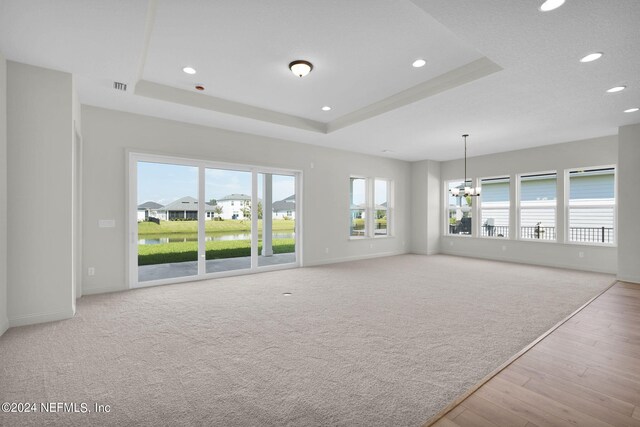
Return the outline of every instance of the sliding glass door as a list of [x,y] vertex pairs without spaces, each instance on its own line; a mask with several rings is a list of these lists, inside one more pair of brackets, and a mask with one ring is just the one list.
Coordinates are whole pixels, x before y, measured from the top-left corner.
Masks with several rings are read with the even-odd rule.
[[136,212],[137,234],[136,238],[138,271],[137,278],[139,282],[194,276],[198,274],[198,167],[176,164],[138,161],[137,166],[137,199]]
[[131,287],[170,283],[278,268],[287,268],[299,265],[299,227],[301,212],[299,201],[300,172],[276,170],[249,166],[223,164],[178,158],[131,153],[129,183],[130,225],[129,267]]
[[205,227],[206,273],[247,269],[251,269],[251,237],[252,223],[251,216],[252,196],[252,172],[231,170],[205,168],[205,196],[207,213],[205,217]]
[[296,241],[295,237],[296,223],[296,180],[295,175],[288,175],[261,173],[258,176],[258,197],[259,251],[258,266],[265,266],[292,263],[296,263]]

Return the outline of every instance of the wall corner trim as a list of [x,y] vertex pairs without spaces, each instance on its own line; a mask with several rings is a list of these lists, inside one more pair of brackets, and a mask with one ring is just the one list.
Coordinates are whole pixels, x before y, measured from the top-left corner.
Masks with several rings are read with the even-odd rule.
[[6,318],[4,318],[0,320],[0,336],[2,336],[9,328],[9,320]]

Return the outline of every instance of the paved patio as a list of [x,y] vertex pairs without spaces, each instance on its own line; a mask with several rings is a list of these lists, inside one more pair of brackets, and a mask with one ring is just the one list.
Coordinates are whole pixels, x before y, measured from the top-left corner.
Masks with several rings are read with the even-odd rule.
[[[138,278],[139,282],[197,275],[198,270],[197,261],[190,261],[188,262],[172,263],[140,266],[138,269]],[[251,268],[251,257],[236,257],[238,258],[215,259],[206,261],[206,272],[211,273],[236,270]],[[287,253],[285,254],[275,254],[269,257],[259,256],[258,261],[258,267],[290,263],[295,262],[295,253]]]

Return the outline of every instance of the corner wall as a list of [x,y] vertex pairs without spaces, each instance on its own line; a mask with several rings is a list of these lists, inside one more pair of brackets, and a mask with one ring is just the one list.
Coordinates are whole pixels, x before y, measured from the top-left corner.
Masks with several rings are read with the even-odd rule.
[[6,91],[7,87],[7,69],[5,57],[0,53],[0,336],[4,333],[9,326],[7,311],[7,119],[6,111],[7,101]]
[[[127,151],[169,155],[223,162],[299,170],[303,171],[303,261],[306,266],[405,253],[409,247],[408,225],[410,220],[409,190],[411,178],[410,164],[406,162],[218,129],[83,105],[82,111],[84,171],[91,171],[85,174],[83,182],[83,275],[82,280],[83,294],[122,290],[128,288],[126,257],[127,235],[127,182],[128,166]],[[395,186],[392,237],[371,239],[349,240],[349,175],[385,178],[393,180]],[[115,219],[116,228],[98,228],[98,219]],[[86,275],[89,266],[95,269],[95,276]]]
[[441,199],[440,162],[425,160],[411,163],[412,200],[411,207],[411,253],[429,255],[438,253],[440,248],[440,230],[441,212],[439,200]]
[[618,279],[640,284],[640,193],[638,189],[640,182],[640,123],[619,128],[619,178],[618,191],[620,196],[618,200],[618,228],[623,231],[619,235]]
[[[558,242],[528,241],[516,240],[513,235],[508,239],[486,238],[466,236],[444,236],[445,222],[444,216],[440,225],[441,244],[440,251],[447,254],[574,269],[610,273],[615,274],[618,270],[618,247],[613,247],[562,243]],[[628,170],[629,166],[618,164],[618,140],[617,135],[598,138],[469,158],[467,176],[477,178],[508,175],[514,183],[517,174],[541,172],[554,170],[558,171],[558,190],[557,195],[559,200],[564,197],[564,169],[617,164],[618,182],[624,181],[623,168]],[[464,170],[463,160],[441,162],[442,191],[447,180],[462,179]],[[557,220],[559,224],[564,223],[564,212],[558,209]],[[627,232],[619,222],[618,229],[618,239]],[[444,194],[439,199],[440,208],[444,215]],[[512,190],[511,194],[513,210],[515,195]],[[564,227],[558,227],[559,238]],[[624,211],[621,204],[618,212]],[[618,194],[625,194],[621,188]],[[618,196],[619,203],[624,199]]]
[[8,61],[7,66],[8,83],[7,88],[8,219],[9,227],[7,240],[10,250],[8,254],[8,312],[10,325],[14,326],[63,319],[73,316],[72,237],[72,108],[73,88],[70,74]]

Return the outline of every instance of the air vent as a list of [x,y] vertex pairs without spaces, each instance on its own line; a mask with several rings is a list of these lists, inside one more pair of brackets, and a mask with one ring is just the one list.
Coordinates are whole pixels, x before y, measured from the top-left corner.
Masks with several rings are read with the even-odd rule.
[[126,91],[127,89],[127,84],[119,82],[114,82],[114,89],[122,91]]

